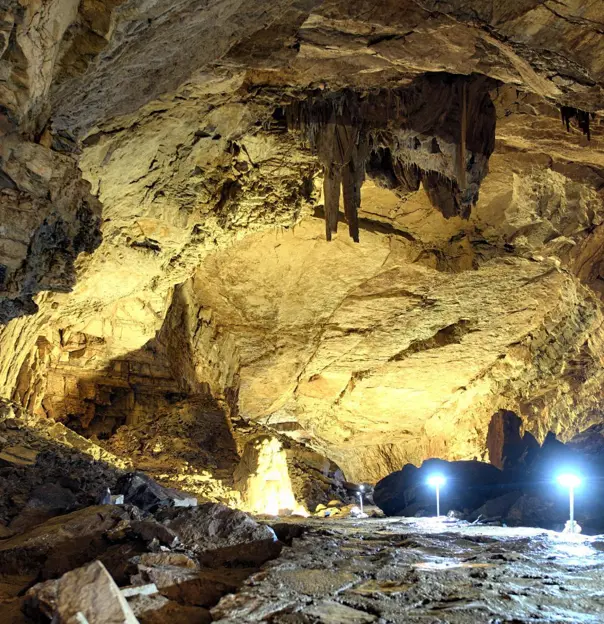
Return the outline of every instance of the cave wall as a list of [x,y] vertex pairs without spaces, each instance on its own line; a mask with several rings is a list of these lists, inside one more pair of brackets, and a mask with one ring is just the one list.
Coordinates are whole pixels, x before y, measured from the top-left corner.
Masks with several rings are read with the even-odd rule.
[[[155,409],[165,416],[171,409],[168,397],[211,397],[229,417],[250,419],[313,445],[341,464],[350,478],[376,479],[404,463],[435,454],[452,458],[484,456],[488,423],[498,409],[514,410],[539,440],[551,429],[564,437],[601,419],[604,149],[603,145],[604,17],[598,3],[576,0],[568,2],[386,1],[167,2],[54,0],[26,3],[9,0],[0,12],[0,395],[14,399],[37,414],[67,422],[124,422],[133,427]],[[346,206],[329,200],[323,191],[326,165],[313,142],[274,113],[309,98],[337,101],[346,92],[356,101],[400,101],[414,84],[482,81],[497,127],[485,155],[468,144],[459,159],[463,121],[454,108],[451,140],[392,115],[371,141],[381,155],[358,190],[359,244],[337,238],[327,245],[319,217],[345,220]],[[476,189],[461,211],[435,173],[458,182],[462,160]],[[425,172],[414,181],[394,184],[385,153],[403,158]],[[568,132],[558,116],[561,104],[592,114],[590,141],[572,120]],[[180,406],[190,416],[201,412]]]

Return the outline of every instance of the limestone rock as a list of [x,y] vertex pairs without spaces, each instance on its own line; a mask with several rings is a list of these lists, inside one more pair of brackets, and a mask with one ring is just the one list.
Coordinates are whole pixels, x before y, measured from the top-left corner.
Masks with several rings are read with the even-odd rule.
[[77,615],[81,613],[89,624],[137,624],[138,621],[127,602],[103,565],[98,560],[86,566],[67,572],[59,580],[46,582],[29,589],[28,596],[31,608],[39,610],[47,616],[55,619],[60,624],[70,624],[78,621]]
[[182,605],[174,601],[169,600],[160,594],[156,594],[151,596],[138,596],[128,601],[138,621],[142,624],[163,624],[168,621],[173,624],[209,624],[212,620],[209,611],[201,607],[197,607],[189,605]]
[[[486,457],[489,422],[501,410],[514,411],[539,443],[553,430],[564,440],[601,421],[602,360],[603,137],[604,82],[601,4],[581,0],[510,3],[504,0],[409,0],[378,2],[268,0],[198,3],[55,0],[51,2],[4,3],[0,21],[0,393],[45,418],[87,436],[170,483],[197,484],[196,496],[240,504],[231,479],[239,444],[231,434],[233,416],[251,420],[304,443],[339,466],[348,479],[375,482],[405,464],[434,456],[457,460]],[[306,479],[290,474],[295,497],[315,504],[330,500],[333,477]],[[326,245],[324,216],[331,232],[346,219],[357,245],[340,238]],[[209,395],[221,409],[198,409]],[[299,482],[313,483],[301,497]],[[337,200],[344,180],[342,214]],[[187,426],[171,426],[186,416]]]
[[600,424],[595,424],[575,436],[567,442],[567,446],[573,450],[585,455],[595,456],[601,458],[604,456],[604,427]]
[[223,595],[235,592],[242,583],[250,574],[252,570],[240,569],[226,569],[220,570],[206,569],[196,570],[175,566],[146,566],[139,564],[139,570],[140,578],[146,582],[152,582],[157,586],[159,593],[169,599],[185,605],[208,607],[215,605]]
[[264,436],[248,442],[243,452],[241,461],[234,474],[235,487],[242,493],[242,499],[246,510],[252,513],[276,515],[304,511],[295,498],[289,474],[286,455],[278,439]]
[[492,465],[474,461],[445,462],[438,460],[426,460],[420,468],[406,467],[397,474],[392,475],[377,483],[374,492],[374,501],[387,515],[435,515],[436,508],[434,489],[428,483],[429,477],[436,472],[446,477],[446,483],[441,489],[441,514],[445,515],[448,510],[469,512],[479,507],[490,498],[495,498],[505,492],[507,484],[503,473]]
[[150,596],[158,593],[157,587],[154,583],[150,583],[145,585],[125,587],[120,588],[120,591],[123,597],[127,598],[131,598],[139,596]]
[[15,136],[3,139],[0,154],[0,214],[4,223],[13,221],[18,225],[0,233],[0,288],[3,295],[0,302],[0,323],[21,315],[33,313],[38,309],[33,296],[42,291],[66,292],[72,289],[76,280],[76,257],[83,252],[91,253],[100,244],[100,203],[89,192],[89,185],[81,179],[81,174],[74,160],[35,143],[21,142]]
[[273,530],[268,526],[259,524],[247,514],[219,504],[207,503],[195,508],[185,509],[164,509],[155,516],[177,535],[182,543],[193,551],[199,553],[199,560],[209,567],[220,566],[228,562],[236,562],[240,565],[259,565],[277,554],[280,550]]
[[69,489],[54,483],[46,483],[33,489],[30,499],[27,502],[26,506],[17,517],[13,519],[10,525],[14,530],[21,531],[34,525],[39,524],[52,517],[66,513],[76,508],[77,504],[77,499],[74,493]]
[[136,521],[132,523],[131,528],[139,537],[149,545],[154,543],[158,543],[170,548],[177,546],[179,542],[178,536],[171,530],[167,527],[151,519]]
[[331,600],[324,600],[309,608],[306,612],[312,617],[316,617],[326,624],[342,624],[345,622],[353,624],[368,624],[377,620],[376,616],[347,606]]
[[5,465],[30,466],[35,464],[38,453],[32,449],[20,446],[15,446],[11,447],[5,447],[0,454],[0,461]]
[[22,534],[0,542],[0,565],[5,573],[20,574],[39,572],[44,579],[62,574],[71,569],[96,558],[109,547],[108,533],[122,527],[128,527],[131,521],[137,518],[138,511],[120,506],[93,506],[51,519]]
[[508,464],[502,472],[494,466],[477,462],[444,462],[440,460],[426,460],[419,469],[409,464],[377,483],[374,494],[377,505],[388,515],[419,516],[433,516],[435,507],[434,490],[427,482],[428,477],[436,472],[443,474],[447,480],[440,490],[441,513],[482,524],[504,524],[510,526],[532,526],[563,531],[568,517],[568,489],[559,486],[557,478],[564,470],[571,470],[582,477],[582,484],[575,492],[576,507],[580,508],[581,524],[587,534],[599,534],[603,529],[604,507],[601,498],[593,495],[593,489],[604,476],[604,457],[600,444],[582,446],[581,442],[593,440],[593,429],[577,437],[579,445],[563,444],[550,432],[542,445],[531,446],[529,453],[524,454],[519,462]]
[[521,437],[521,429],[522,421],[515,413],[503,410],[493,415],[490,423],[486,442],[489,453],[489,462],[501,469],[512,470],[522,463],[530,463],[529,455],[535,451],[540,446],[530,433],[526,433]]
[[154,552],[152,553],[143,553],[138,559],[138,563],[147,566],[172,566],[195,569],[199,567],[195,561],[183,553],[169,552]]
[[193,507],[197,505],[197,500],[173,489],[163,487],[147,476],[141,473],[136,472],[134,473],[129,473],[120,478],[116,486],[118,492],[124,495],[124,503],[135,505],[145,511],[155,511],[159,508],[164,506],[183,507]]
[[0,485],[3,495],[0,505],[0,519],[7,524],[16,521],[16,516],[26,513],[21,519],[22,529],[61,513],[84,506],[96,504],[107,487],[113,488],[122,472],[119,467],[124,463],[92,442],[80,436],[58,423],[36,418],[22,411],[18,417],[0,420],[1,437],[0,448],[17,447],[26,449],[35,463],[17,464],[11,462],[0,474]]

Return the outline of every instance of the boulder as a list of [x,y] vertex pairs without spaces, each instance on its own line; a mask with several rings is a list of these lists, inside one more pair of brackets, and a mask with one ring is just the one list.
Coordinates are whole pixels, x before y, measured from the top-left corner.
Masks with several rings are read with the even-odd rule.
[[184,509],[165,509],[156,514],[156,518],[177,535],[183,545],[197,553],[203,564],[212,567],[236,562],[240,565],[256,566],[277,555],[281,549],[273,530],[268,526],[260,524],[247,514],[218,503],[206,503],[194,508]]
[[293,544],[293,539],[299,538],[307,531],[307,527],[302,525],[294,524],[287,522],[279,522],[271,525],[271,527],[274,531],[278,539],[283,543],[289,546]]
[[[46,615],[58,624],[71,624],[78,621],[86,621],[90,624],[137,624],[138,621],[128,603],[101,562],[95,561],[85,566],[68,572],[59,579],[38,584],[29,590],[26,597],[28,610]],[[77,615],[82,614],[84,620]]]
[[544,496],[524,494],[511,506],[508,512],[505,516],[505,523],[514,526],[538,526],[550,529],[558,528],[562,528],[566,519],[568,518],[568,509],[560,505],[556,505],[554,500],[550,497]]
[[152,566],[156,567],[165,566],[171,566],[188,568],[193,569],[198,569],[199,566],[195,560],[183,553],[171,552],[153,552],[141,554],[137,559],[136,562],[145,566]]
[[515,490],[489,500],[470,514],[467,520],[472,521],[478,520],[483,521],[501,521],[507,517],[510,509],[522,495],[521,490]]
[[412,464],[406,464],[400,471],[396,471],[386,476],[376,484],[373,494],[373,499],[376,505],[387,515],[396,515],[398,511],[405,508],[409,503],[405,498],[404,492],[410,484],[414,482],[418,468]]
[[132,472],[124,475],[118,479],[116,486],[117,493],[124,496],[123,503],[134,505],[145,511],[153,512],[164,507],[193,507],[197,505],[197,499],[171,488],[167,488],[161,485],[143,473],[139,472]]
[[140,519],[140,512],[134,507],[110,506],[93,506],[51,519],[23,533],[0,542],[0,569],[6,574],[22,574],[39,573],[43,579],[57,576],[97,558],[112,545],[110,536],[117,531],[124,531],[134,521]]
[[178,544],[179,540],[178,536],[168,527],[152,519],[147,519],[133,522],[130,529],[139,536],[145,543],[149,545],[154,542],[164,545],[170,548],[174,547]]
[[157,588],[159,593],[167,598],[178,602],[182,604],[207,607],[217,604],[221,597],[226,594],[235,592],[241,585],[256,569],[192,569],[188,567],[170,566],[147,566],[139,564],[139,574],[133,581],[140,581],[146,584],[153,583]]
[[133,612],[141,624],[164,624],[168,622],[171,624],[209,624],[212,620],[210,612],[205,608],[188,605],[182,605],[165,597],[157,593],[152,595],[138,595],[128,600]]
[[116,543],[110,546],[102,553],[98,556],[98,560],[102,562],[118,585],[122,586],[127,585],[130,581],[131,576],[137,572],[135,560],[145,549],[145,545],[140,540],[134,539],[120,543]]
[[18,531],[22,531],[41,523],[55,516],[63,514],[73,510],[77,507],[77,500],[75,494],[70,490],[56,483],[45,483],[34,488],[30,497],[22,511],[10,522],[10,528]]

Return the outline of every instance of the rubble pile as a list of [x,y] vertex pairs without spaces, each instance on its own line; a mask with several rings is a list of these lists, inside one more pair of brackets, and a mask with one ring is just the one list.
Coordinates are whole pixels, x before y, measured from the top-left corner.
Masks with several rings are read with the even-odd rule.
[[209,610],[224,595],[233,592],[267,560],[278,555],[281,548],[273,530],[240,511],[212,502],[199,503],[194,496],[163,486],[144,473],[129,471],[49,438],[43,423],[25,419],[26,415],[5,402],[0,427],[0,488],[4,491],[0,508],[0,621],[13,624],[50,621],[62,624],[70,622],[148,624],[170,621],[181,624],[211,622]]

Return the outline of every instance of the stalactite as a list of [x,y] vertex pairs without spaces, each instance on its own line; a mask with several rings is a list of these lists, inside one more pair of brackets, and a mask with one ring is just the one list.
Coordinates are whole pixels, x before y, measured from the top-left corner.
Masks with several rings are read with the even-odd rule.
[[458,166],[458,175],[459,187],[464,191],[467,185],[466,164],[466,152],[467,130],[467,84],[464,80],[461,84],[461,122]]
[[[565,106],[561,106],[561,116],[563,124],[566,126],[567,131],[570,131],[570,123],[571,119],[576,118],[578,123],[579,129],[581,129],[584,135],[586,135],[588,140],[591,140],[590,113],[573,107]],[[591,117],[594,118],[595,116],[592,112]]]
[[324,201],[327,240],[331,240],[332,234],[337,232],[339,213],[340,195],[343,199],[345,216],[348,223],[350,235],[355,242],[359,241],[358,211],[360,207],[360,193],[365,174],[365,162],[368,155],[368,139],[364,130],[359,106],[355,96],[348,93],[342,96],[323,101],[312,98],[306,103],[291,107],[288,119],[290,127],[299,128],[306,136],[312,147],[316,150],[324,171]]
[[[488,93],[495,83],[483,77],[433,74],[419,78],[407,87],[363,93],[347,90],[336,92],[314,92],[302,100],[294,100],[284,109],[287,129],[299,132],[309,147],[315,151],[323,167],[326,229],[326,236],[329,241],[337,230],[341,196],[350,235],[355,242],[359,240],[358,214],[361,203],[361,190],[366,171],[385,185],[403,194],[416,191],[423,178],[428,195],[435,206],[446,216],[460,215],[466,218],[478,196],[478,187],[487,170],[486,163],[494,148],[495,112]],[[446,164],[446,156],[439,146],[440,141],[457,144],[453,163]],[[425,171],[420,171],[419,162]]]
[[329,242],[332,238],[332,233],[337,233],[337,228],[339,213],[339,201],[341,181],[341,173],[338,167],[326,167],[324,173],[324,201],[326,232],[326,238]]

